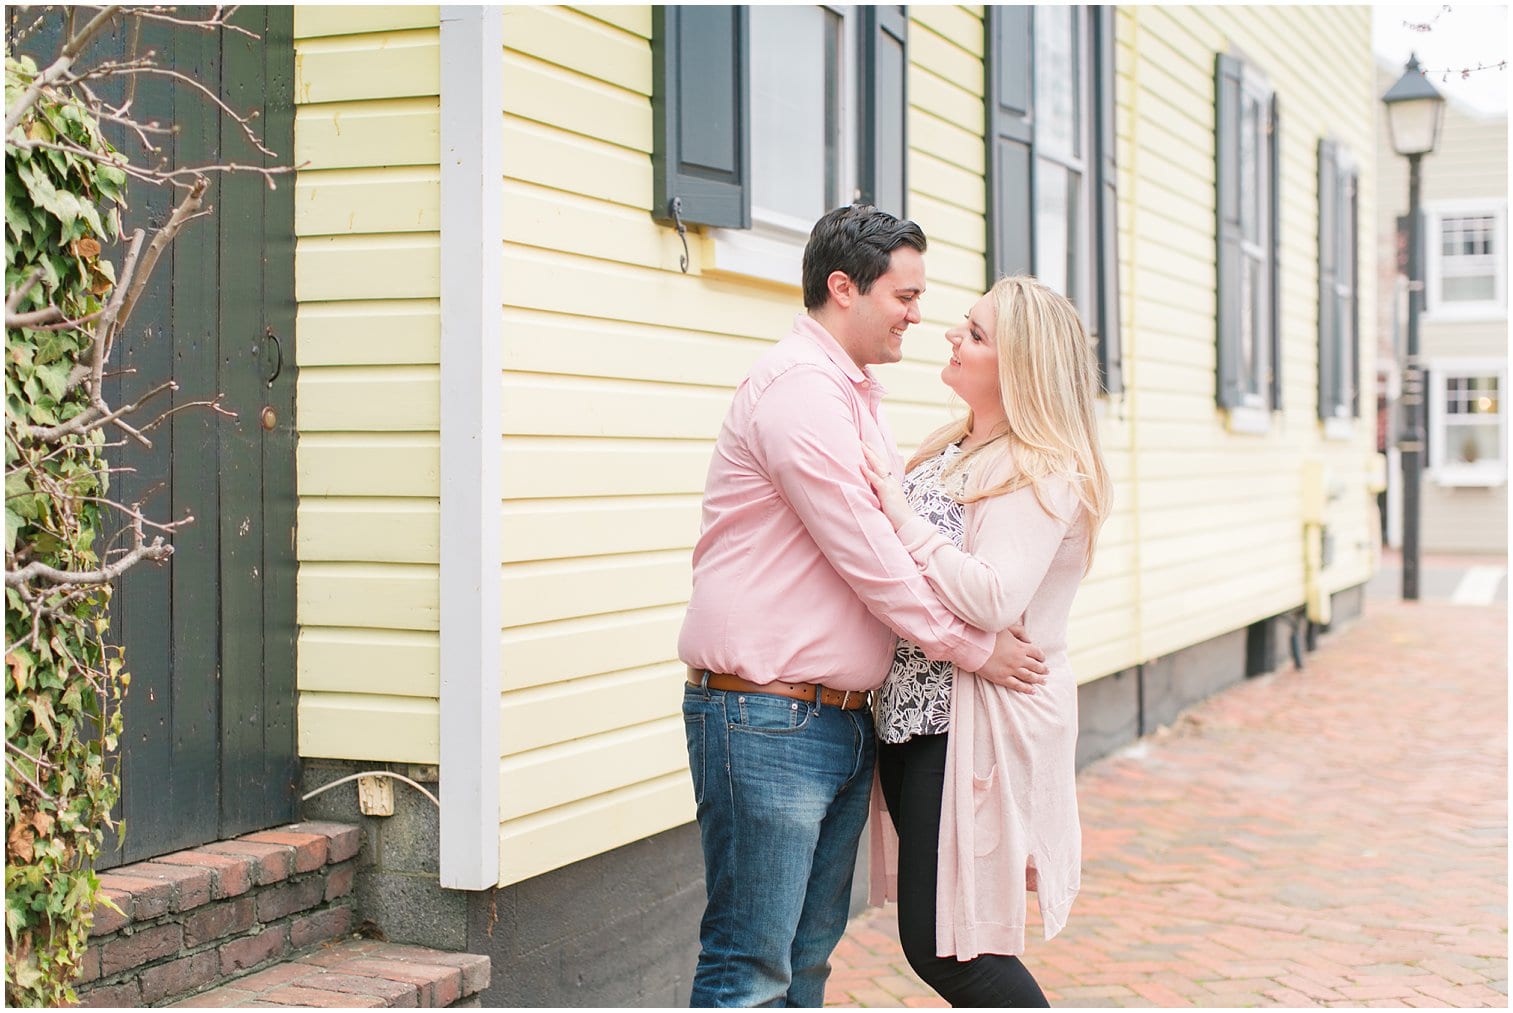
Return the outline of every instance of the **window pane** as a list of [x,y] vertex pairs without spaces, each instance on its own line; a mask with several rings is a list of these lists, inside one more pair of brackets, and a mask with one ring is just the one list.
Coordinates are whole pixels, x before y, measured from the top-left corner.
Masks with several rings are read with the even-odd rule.
[[1256,262],[1246,258],[1241,270],[1239,354],[1242,370],[1240,387],[1245,392],[1255,392],[1259,390],[1257,378],[1257,336],[1259,332],[1257,317],[1259,274]]
[[1260,142],[1261,119],[1259,103],[1245,95],[1241,102],[1241,119],[1239,141],[1241,224],[1242,235],[1248,240],[1260,241],[1260,210],[1259,177],[1263,170],[1260,164],[1262,149]]
[[1035,14],[1035,72],[1036,146],[1042,154],[1064,159],[1081,157],[1080,81],[1075,9],[1068,7],[1037,7]]
[[1447,421],[1445,426],[1446,454],[1451,461],[1464,464],[1502,460],[1501,427],[1496,419],[1482,421]]
[[1072,241],[1075,216],[1072,212],[1071,202],[1073,181],[1076,177],[1060,164],[1043,159],[1037,159],[1036,187],[1035,257],[1036,273],[1040,280],[1054,290],[1075,301],[1076,293],[1068,290],[1070,278],[1069,257],[1075,253],[1077,247]]
[[1462,276],[1446,276],[1441,279],[1440,293],[1443,302],[1478,302],[1494,300],[1496,296],[1496,275],[1488,273]]
[[838,90],[828,87],[835,63],[828,48],[827,12],[815,6],[753,6],[750,10],[752,195],[754,208],[775,211],[811,223],[827,210],[834,190],[826,160],[837,144],[830,132],[839,126],[839,116],[826,107],[836,100]]
[[825,23],[825,91],[824,95],[826,156],[826,192],[824,206],[825,211],[850,202],[847,195],[842,195],[839,168],[842,160],[841,85],[843,62],[843,37],[844,19],[836,12],[826,9],[820,9]]

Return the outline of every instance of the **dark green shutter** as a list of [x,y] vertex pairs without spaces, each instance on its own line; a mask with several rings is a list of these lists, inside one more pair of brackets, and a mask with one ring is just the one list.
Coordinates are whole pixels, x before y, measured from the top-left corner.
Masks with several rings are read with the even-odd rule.
[[1338,319],[1335,291],[1340,259],[1337,244],[1341,232],[1338,219],[1341,210],[1338,205],[1338,158],[1336,146],[1327,140],[1320,140],[1318,147],[1318,365],[1318,412],[1321,419],[1333,418],[1340,399],[1337,374],[1337,345],[1341,336],[1341,323]]
[[1279,102],[1274,92],[1270,101],[1267,137],[1270,159],[1270,206],[1269,211],[1270,219],[1268,261],[1269,284],[1270,393],[1271,411],[1280,411],[1282,407],[1282,345],[1280,257],[1282,221],[1282,195]]
[[748,9],[742,6],[714,5],[701,6],[659,5],[653,7],[653,60],[654,170],[653,217],[670,222],[673,199],[681,202],[680,218],[683,222],[735,228],[750,228]]
[[863,7],[861,22],[862,62],[860,184],[860,200],[900,217],[906,213],[907,19],[906,7],[898,5]]
[[987,125],[987,200],[988,232],[987,283],[990,287],[1000,276],[1033,272],[1032,169],[1033,165],[1032,96],[1033,64],[1032,6],[996,6],[987,7],[986,111]]
[[1239,343],[1242,248],[1239,184],[1239,145],[1241,86],[1241,67],[1236,59],[1221,53],[1216,56],[1215,93],[1216,107],[1217,331],[1217,400],[1221,407],[1232,408],[1241,405],[1243,388]]
[[1093,64],[1096,125],[1094,178],[1096,235],[1092,276],[1096,309],[1094,322],[1103,390],[1110,393],[1122,391],[1122,351],[1119,310],[1119,284],[1115,102],[1115,7],[1095,6],[1088,9],[1093,38]]

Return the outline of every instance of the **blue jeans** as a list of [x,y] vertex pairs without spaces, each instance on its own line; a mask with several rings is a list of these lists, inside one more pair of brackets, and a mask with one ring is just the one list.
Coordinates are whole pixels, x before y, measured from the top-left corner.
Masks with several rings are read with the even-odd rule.
[[695,1007],[822,1006],[831,953],[846,929],[858,841],[867,820],[876,749],[870,709],[844,710],[767,694],[728,692],[688,686],[684,698],[685,726],[706,870],[707,905],[700,928],[701,949],[690,1004]]

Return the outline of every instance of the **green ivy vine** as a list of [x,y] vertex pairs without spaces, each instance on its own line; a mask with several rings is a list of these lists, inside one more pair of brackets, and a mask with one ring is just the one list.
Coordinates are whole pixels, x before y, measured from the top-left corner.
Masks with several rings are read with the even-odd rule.
[[[89,372],[96,322],[116,281],[105,247],[120,237],[120,214],[127,173],[106,161],[113,153],[88,105],[68,89],[47,88],[5,139],[5,231],[7,318],[5,370],[6,700],[6,1005],[55,1005],[75,999],[70,986],[86,945],[100,886],[93,870],[120,786],[109,757],[122,727],[118,704],[127,680],[119,650],[105,643],[109,582],[11,581],[15,570],[33,563],[74,574],[100,570],[102,518],[108,486],[101,427],[58,433],[91,406]],[[8,111],[38,74],[32,59],[5,59],[5,92]],[[12,326],[13,317],[39,326]]]

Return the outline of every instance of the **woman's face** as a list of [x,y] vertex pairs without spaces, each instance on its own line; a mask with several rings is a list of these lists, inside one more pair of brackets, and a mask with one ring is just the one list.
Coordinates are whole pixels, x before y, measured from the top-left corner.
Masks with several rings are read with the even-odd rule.
[[947,331],[946,337],[952,348],[952,355],[942,373],[942,380],[957,393],[969,407],[991,406],[1002,403],[998,367],[998,353],[995,341],[996,314],[991,296],[984,295],[972,308],[963,322]]

